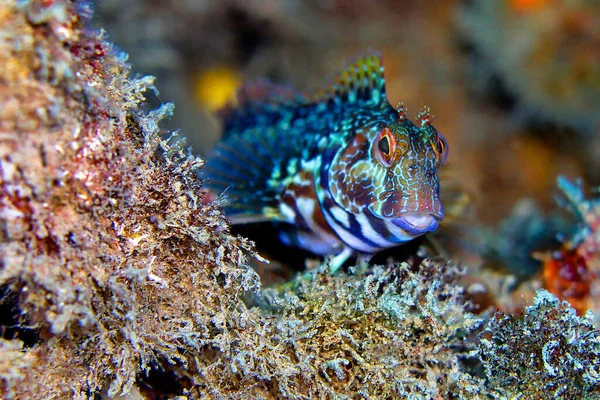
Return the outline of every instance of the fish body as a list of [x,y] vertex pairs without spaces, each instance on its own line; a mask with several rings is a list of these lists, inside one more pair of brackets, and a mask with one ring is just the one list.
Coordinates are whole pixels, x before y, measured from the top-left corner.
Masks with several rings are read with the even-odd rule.
[[223,112],[224,134],[205,164],[205,186],[214,193],[225,192],[229,201],[224,211],[233,224],[266,221],[279,222],[281,239],[286,243],[323,255],[339,255],[341,263],[352,254],[369,255],[411,240],[418,236],[436,229],[445,214],[439,196],[438,169],[447,158],[447,143],[431,124],[432,118],[427,110],[419,113],[416,125],[409,120],[403,107],[393,107],[387,102],[381,57],[377,54],[370,54],[358,59],[344,70],[329,89],[309,99],[286,87],[266,84],[245,85],[238,93],[238,105]]

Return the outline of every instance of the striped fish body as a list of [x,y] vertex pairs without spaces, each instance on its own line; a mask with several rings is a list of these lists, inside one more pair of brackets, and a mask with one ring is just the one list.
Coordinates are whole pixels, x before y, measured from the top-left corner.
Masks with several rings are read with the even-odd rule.
[[432,118],[426,110],[418,114],[416,124],[409,121],[402,106],[394,108],[387,101],[381,60],[378,54],[370,54],[355,61],[340,74],[332,87],[313,98],[306,98],[287,88],[266,84],[246,85],[238,92],[238,106],[223,111],[224,136],[205,163],[205,186],[214,193],[225,192],[228,200],[225,211],[233,224],[266,221],[278,222],[283,242],[323,255],[370,254],[411,240],[418,236],[436,229],[444,214],[439,195],[438,169],[447,157],[446,139],[431,126]]

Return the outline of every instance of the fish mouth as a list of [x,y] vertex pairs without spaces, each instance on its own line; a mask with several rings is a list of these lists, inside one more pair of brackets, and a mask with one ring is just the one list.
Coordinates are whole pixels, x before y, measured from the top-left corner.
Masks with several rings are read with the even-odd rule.
[[440,218],[434,214],[426,212],[408,212],[410,213],[405,213],[391,220],[392,223],[411,234],[418,235],[433,231],[438,227]]

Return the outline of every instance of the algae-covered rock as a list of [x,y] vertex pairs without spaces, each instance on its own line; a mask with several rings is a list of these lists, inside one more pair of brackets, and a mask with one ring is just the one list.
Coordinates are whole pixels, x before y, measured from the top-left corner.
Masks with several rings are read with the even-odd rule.
[[[398,264],[391,270],[377,266],[365,277],[341,277],[333,278],[320,275],[310,281],[300,282],[296,288],[277,297],[267,290],[266,299],[277,314],[270,336],[283,345],[285,355],[296,362],[291,364],[298,375],[295,379],[307,387],[306,397],[374,398],[428,398],[458,396],[464,398],[474,398],[480,393],[478,380],[465,373],[460,363],[474,347],[470,334],[480,325],[481,321],[465,311],[463,289],[456,284],[462,270],[446,264],[425,261],[413,271],[408,264]],[[285,396],[296,397],[292,391]]]
[[28,368],[5,374],[4,390],[18,398],[89,397],[104,393],[110,397],[129,391],[140,373],[156,360],[186,364],[185,353],[203,340],[209,341],[218,335],[220,321],[226,321],[234,329],[251,317],[239,299],[246,291],[258,289],[257,274],[244,266],[248,243],[227,234],[224,218],[216,208],[202,205],[199,184],[194,171],[202,162],[158,136],[157,121],[170,112],[170,105],[149,113],[140,108],[144,91],[151,86],[151,78],[130,79],[120,55],[95,32],[86,30],[84,10],[66,1],[44,2],[5,2],[0,3],[1,29],[0,55],[1,109],[0,167],[2,180],[0,202],[2,229],[0,282],[18,296],[18,309],[27,325],[38,329],[40,340],[24,350]]
[[490,322],[488,328],[482,335],[480,347],[480,356],[490,381],[490,387],[496,390],[496,397],[538,399],[542,398],[565,399],[592,399],[600,397],[600,333],[595,328],[595,319],[590,311],[585,317],[578,317],[575,310],[566,302],[561,302],[552,294],[543,290],[538,293],[533,305],[527,308],[522,316],[513,318],[498,312]]

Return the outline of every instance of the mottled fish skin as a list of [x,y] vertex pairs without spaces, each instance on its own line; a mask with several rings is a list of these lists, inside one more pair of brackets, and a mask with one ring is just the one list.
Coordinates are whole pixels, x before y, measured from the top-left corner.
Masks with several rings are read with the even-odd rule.
[[418,113],[416,126],[409,120],[403,107],[394,108],[386,100],[382,60],[376,52],[355,61],[342,72],[330,89],[311,99],[305,98],[289,88],[266,84],[247,85],[240,90],[237,107],[223,111],[224,137],[207,160],[205,171],[205,187],[216,193],[225,191],[229,202],[225,211],[233,224],[261,221],[283,222],[280,236],[284,242],[323,255],[343,254],[344,258],[355,253],[370,254],[411,240],[418,236],[436,229],[444,214],[439,195],[438,169],[447,158],[447,144],[442,135],[433,128],[428,110]]

